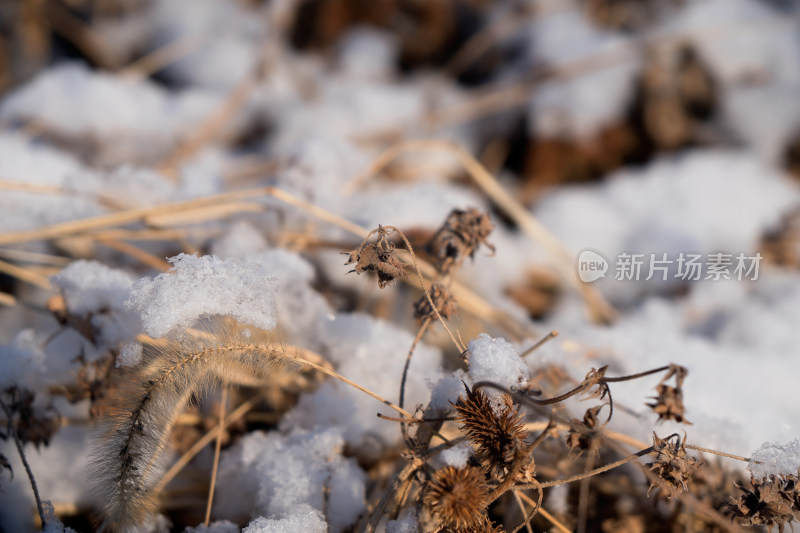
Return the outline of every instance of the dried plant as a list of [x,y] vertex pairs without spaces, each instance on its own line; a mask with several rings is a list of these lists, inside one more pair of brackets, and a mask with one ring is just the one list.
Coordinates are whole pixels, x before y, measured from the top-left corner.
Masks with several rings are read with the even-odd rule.
[[494,247],[486,240],[494,227],[487,214],[473,208],[466,210],[454,209],[450,214],[442,227],[437,232],[432,239],[429,248],[436,259],[440,271],[446,275],[459,266],[468,257],[473,257],[479,245],[483,244],[494,252]]
[[180,333],[147,347],[140,362],[136,367],[118,375],[109,400],[110,421],[101,440],[93,470],[99,482],[96,488],[98,497],[102,502],[103,529],[125,530],[143,521],[156,505],[152,491],[161,474],[158,462],[176,418],[195,394],[209,390],[220,383],[236,382],[243,372],[250,373],[255,381],[266,382],[288,359],[274,343],[274,338],[267,333],[256,330],[238,328],[228,321],[207,321],[200,330]]
[[[24,451],[24,444],[31,442],[38,448],[42,443],[46,446],[59,425],[55,417],[55,412],[49,407],[43,410],[34,407],[34,394],[30,391],[13,386],[3,391],[0,395],[0,408],[6,416],[7,424],[5,433],[0,433],[0,437],[3,441],[10,437],[14,443],[29,480],[34,496],[40,520],[43,526],[48,522],[35,478]],[[5,456],[0,456],[0,471],[6,468],[12,473],[10,464]]]
[[743,493],[729,505],[734,517],[747,524],[765,525],[769,527],[776,526],[779,532],[783,533],[786,524],[790,524],[795,520],[800,520],[800,492],[798,492],[798,476],[772,476],[766,479],[758,480],[751,479],[752,490],[746,488],[742,482],[736,482],[735,486]]
[[442,526],[452,530],[462,532],[482,530],[490,523],[486,511],[488,506],[491,502],[489,486],[486,482],[486,474],[481,468],[472,466],[457,468],[450,466],[446,466],[436,472],[426,485],[425,503]]
[[[674,420],[679,423],[692,424],[684,418],[683,390],[682,389],[684,379],[688,373],[687,369],[678,365],[670,365],[669,369],[656,388],[658,395],[652,399],[656,402],[647,404],[658,416],[658,421],[670,420]],[[674,376],[675,378],[675,386],[666,385],[664,382]]]
[[587,452],[591,455],[597,457],[601,443],[602,430],[606,424],[600,422],[598,416],[600,411],[606,404],[601,405],[587,409],[582,420],[572,419],[567,437],[567,445],[570,451],[577,455]]
[[405,269],[403,264],[396,255],[395,245],[387,239],[387,232],[379,226],[377,242],[373,243],[362,242],[356,249],[348,253],[348,260],[345,264],[356,264],[351,272],[358,274],[365,272],[373,272],[377,274],[379,287],[383,288],[392,282],[397,278],[405,275]]
[[[702,464],[696,459],[686,453],[685,441],[681,441],[676,434],[663,440],[653,432],[653,448],[657,455],[655,461],[647,464],[651,471],[655,473],[663,483],[657,483],[652,482],[648,490],[648,496],[653,488],[658,488],[665,497],[672,498],[678,493],[688,489],[688,482],[692,473]],[[674,441],[670,439],[674,436]]]
[[[443,318],[448,319],[457,312],[457,305],[455,300],[446,287],[439,282],[431,286],[430,296],[436,309]],[[427,297],[424,295],[414,304],[414,316],[420,324],[426,320],[435,320],[436,315]]]
[[479,460],[488,463],[493,468],[502,470],[510,467],[518,453],[525,445],[525,440],[527,433],[524,429],[524,422],[521,416],[513,409],[510,399],[503,395],[502,406],[496,408],[485,393],[480,390],[471,390],[465,383],[466,397],[461,396],[453,406],[457,413],[456,419],[460,424],[460,428],[465,434],[468,440],[476,447]]

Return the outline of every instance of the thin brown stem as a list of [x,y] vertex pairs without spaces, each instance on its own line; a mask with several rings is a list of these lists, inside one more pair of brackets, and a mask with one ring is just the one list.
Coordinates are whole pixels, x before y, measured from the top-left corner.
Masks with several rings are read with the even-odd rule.
[[522,523],[515,529],[513,533],[515,533],[523,527],[525,527],[528,533],[533,533],[533,530],[530,524],[530,520],[537,507],[532,505],[531,515],[529,515],[525,508],[522,498],[520,496],[520,491],[514,490],[513,495],[524,519]]
[[461,354],[466,349],[456,338],[448,326],[431,298],[429,290],[426,288],[421,270],[417,264],[416,256],[409,241],[401,230],[393,226],[385,226],[385,229],[397,232],[404,242],[407,249],[411,256],[411,260],[417,274],[419,282],[431,308],[454,344]]
[[377,413],[378,417],[385,420],[390,421],[398,422],[406,424],[428,423],[452,421],[455,420],[455,417],[450,417],[428,418],[423,419],[413,418],[406,418],[396,417],[385,415],[381,413]]
[[521,358],[523,358],[530,354],[552,339],[558,336],[559,332],[557,330],[553,330],[546,335],[529,348],[527,349],[518,356]]
[[[568,528],[545,509],[540,506],[538,512],[540,514],[547,520],[557,529],[562,533],[572,533]],[[521,498],[525,501],[531,505],[536,505],[534,501],[523,492],[518,492]]]
[[204,523],[207,527],[209,525],[215,487],[219,464],[220,451],[225,429],[225,418],[228,386],[223,386],[221,391],[219,422],[217,427],[215,449],[208,497]]
[[[408,372],[415,349],[431,322],[431,318],[427,317],[423,321],[417,334],[414,339],[407,355],[402,374],[399,395],[399,407],[404,408],[405,390]],[[401,431],[404,441],[409,442],[408,431],[405,422],[401,422]]]
[[661,367],[646,371],[638,373],[625,376],[615,377],[603,377],[602,380],[609,383],[614,382],[620,382],[632,380],[636,379],[661,372],[670,369],[670,365],[666,365]]
[[[697,451],[709,453],[723,457],[729,458],[745,462],[750,462],[751,458],[741,456],[702,447],[686,444],[685,443],[685,448],[690,449]],[[761,462],[755,461],[759,464]]]
[[[585,533],[588,513],[589,490],[591,482],[591,478],[586,478],[580,481],[578,502],[577,525],[577,533]],[[593,469],[597,455],[591,453],[587,456],[585,470],[589,471]]]
[[35,478],[25,455],[23,445],[18,436],[13,418],[13,414],[7,405],[0,399],[0,404],[8,419],[8,432],[14,442],[21,460],[25,469],[34,494],[38,513],[43,527],[47,526],[42,504]]
[[[575,475],[546,482],[540,484],[542,488],[547,488],[570,483],[594,476],[616,468],[625,464],[635,459],[647,455],[655,450],[652,446],[634,453],[624,458],[619,460],[580,474]],[[517,489],[537,488],[532,484],[521,484],[516,486]]]

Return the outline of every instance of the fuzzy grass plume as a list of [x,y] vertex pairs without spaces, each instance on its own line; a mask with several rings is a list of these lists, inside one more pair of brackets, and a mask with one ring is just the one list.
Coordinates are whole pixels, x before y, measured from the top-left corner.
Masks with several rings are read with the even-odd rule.
[[145,347],[142,359],[135,367],[125,370],[118,375],[114,394],[109,400],[109,417],[94,453],[94,479],[98,480],[96,494],[102,518],[101,531],[132,531],[156,508],[153,489],[162,474],[160,459],[175,420],[194,396],[206,392],[223,383],[263,385],[293,362],[303,361],[277,343],[274,334],[253,328],[242,328],[229,319],[211,319],[202,323],[200,327],[157,340]]

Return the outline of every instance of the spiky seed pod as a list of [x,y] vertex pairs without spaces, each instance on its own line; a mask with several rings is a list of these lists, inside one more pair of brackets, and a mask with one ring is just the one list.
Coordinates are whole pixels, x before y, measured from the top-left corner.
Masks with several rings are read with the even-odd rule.
[[648,492],[648,496],[653,488],[659,488],[664,496],[669,499],[678,493],[689,489],[687,484],[693,471],[697,469],[701,464],[697,459],[686,454],[685,443],[676,438],[674,443],[667,439],[661,439],[653,432],[653,447],[657,454],[656,460],[646,465],[665,483],[659,484],[651,482]]
[[444,224],[433,237],[428,247],[436,259],[439,270],[444,274],[450,273],[468,257],[472,257],[480,244],[484,244],[494,252],[494,247],[485,240],[494,228],[488,215],[475,208],[471,208],[467,210],[454,209],[448,216]]
[[525,440],[527,433],[524,428],[524,421],[517,411],[513,409],[508,397],[504,396],[504,404],[498,411],[493,407],[488,397],[480,390],[474,391],[465,385],[466,397],[460,396],[454,406],[457,412],[456,420],[461,424],[460,429],[465,432],[468,439],[477,449],[476,457],[483,462],[488,462],[492,467],[503,469],[509,467],[517,455],[525,446]]
[[600,424],[598,416],[599,412],[606,404],[603,404],[586,410],[582,422],[576,419],[572,419],[567,436],[567,444],[571,453],[579,455],[586,451],[594,455],[599,454],[599,437],[605,424]]
[[[448,319],[457,312],[456,301],[447,288],[438,283],[431,286],[430,297],[439,313],[443,318]],[[427,319],[435,319],[436,316],[427,298],[424,294],[414,305],[414,316],[420,323]]]
[[749,490],[741,482],[736,482],[735,486],[744,493],[739,498],[728,505],[735,517],[749,524],[764,525],[768,527],[777,526],[779,532],[783,533],[785,525],[796,519],[800,519],[800,509],[797,505],[800,501],[797,491],[797,479],[790,476],[785,478],[775,477],[759,481],[751,480],[753,491]]
[[425,503],[429,508],[434,517],[446,528],[458,531],[481,531],[484,526],[489,524],[486,509],[490,502],[490,491],[482,468],[471,466],[456,468],[452,466],[446,466],[436,472],[426,485]]

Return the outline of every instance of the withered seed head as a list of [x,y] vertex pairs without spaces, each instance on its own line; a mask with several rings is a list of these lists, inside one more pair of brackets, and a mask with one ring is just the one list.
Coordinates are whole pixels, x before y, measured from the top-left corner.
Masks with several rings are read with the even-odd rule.
[[653,432],[653,446],[657,454],[656,461],[646,465],[665,483],[659,484],[651,481],[648,491],[648,496],[653,488],[659,488],[664,496],[671,498],[680,492],[686,491],[688,487],[687,483],[693,471],[697,469],[701,464],[697,459],[686,454],[685,443],[676,437],[674,443],[667,439],[661,439]]
[[517,411],[513,409],[509,398],[504,395],[505,403],[498,414],[494,409],[485,393],[480,390],[472,391],[465,384],[466,398],[460,396],[454,406],[457,412],[456,420],[461,424],[460,429],[465,432],[469,441],[477,447],[476,455],[480,461],[486,461],[494,467],[501,469],[510,466],[517,454],[525,445],[524,441],[527,435],[524,429],[524,421]]
[[753,491],[749,490],[740,482],[735,483],[736,487],[744,493],[739,498],[728,505],[735,518],[739,518],[749,524],[767,525],[770,529],[773,525],[778,527],[778,531],[782,533],[786,524],[800,518],[800,494],[798,494],[798,479],[792,476],[785,477],[773,477],[759,481],[751,480]]
[[41,445],[48,446],[51,438],[58,431],[60,424],[58,413],[52,406],[40,407],[34,405],[35,395],[30,390],[13,386],[4,390],[2,399],[11,413],[17,420],[15,430],[17,436],[23,444],[28,443],[34,444],[38,449]]
[[571,452],[579,455],[585,451],[595,455],[599,453],[599,441],[598,439],[605,424],[600,424],[598,414],[605,404],[602,404],[595,407],[587,409],[582,420],[572,419],[567,436],[567,444]]
[[437,260],[439,270],[444,274],[448,274],[468,257],[472,257],[480,244],[484,244],[494,252],[494,247],[485,240],[494,228],[488,215],[475,208],[471,208],[467,210],[454,209],[448,216],[444,224],[433,237],[429,247],[431,252]]
[[584,392],[588,393],[587,399],[597,398],[601,400],[605,398],[609,391],[608,386],[604,379],[608,366],[606,365],[598,369],[593,368],[589,371],[581,384]]
[[683,402],[683,394],[681,389],[661,383],[655,387],[658,395],[652,398],[656,402],[645,404],[649,407],[658,415],[658,422],[666,420],[674,420],[679,423],[692,424],[684,418],[685,408]]
[[[683,382],[688,372],[686,368],[679,365],[672,364],[667,372],[658,385],[656,386],[657,396],[651,398],[656,402],[645,404],[649,407],[658,415],[658,422],[666,420],[674,420],[680,423],[692,424],[684,418],[685,408],[683,402],[683,395],[682,388]],[[675,381],[675,386],[673,387],[664,383],[674,375]]]
[[379,288],[382,288],[389,284],[397,278],[405,275],[405,271],[403,263],[396,257],[394,245],[384,239],[376,243],[363,245],[349,253],[349,257],[346,265],[355,263],[355,267],[351,272],[355,272],[360,275],[363,272],[375,272],[378,277]]
[[[443,318],[448,319],[457,312],[456,301],[445,286],[437,283],[432,286],[430,292],[431,299],[439,313]],[[436,316],[426,296],[424,294],[414,305],[415,311],[414,316],[420,323],[427,319],[435,319]]]
[[446,466],[436,472],[426,485],[425,503],[444,527],[459,530],[469,530],[488,523],[486,509],[490,503],[490,491],[485,479],[484,471],[480,468],[471,466],[456,468],[452,466]]

